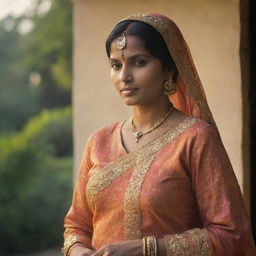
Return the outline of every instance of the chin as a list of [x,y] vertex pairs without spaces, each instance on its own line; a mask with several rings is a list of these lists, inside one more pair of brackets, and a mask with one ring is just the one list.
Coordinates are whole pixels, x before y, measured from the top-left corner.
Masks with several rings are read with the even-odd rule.
[[139,102],[133,99],[123,99],[124,104],[128,106],[134,106],[139,104]]
[[138,104],[138,101],[133,98],[122,98],[123,103],[128,106],[133,106]]

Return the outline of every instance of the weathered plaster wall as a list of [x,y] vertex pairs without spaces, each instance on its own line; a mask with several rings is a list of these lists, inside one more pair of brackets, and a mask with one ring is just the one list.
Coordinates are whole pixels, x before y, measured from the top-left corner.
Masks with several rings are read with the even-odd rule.
[[124,106],[112,87],[109,77],[109,66],[105,52],[104,43],[109,32],[118,21],[129,14],[139,12],[158,12],[170,17],[177,23],[189,45],[199,74],[205,89],[207,97],[225,146],[227,150],[241,187],[243,188],[242,141],[242,105],[240,64],[239,53],[240,34],[239,11],[239,0],[233,0],[157,0],[118,0],[74,0],[74,72],[73,95],[74,117],[75,159],[75,169],[77,169],[85,142],[91,132],[98,128],[115,121],[127,119],[131,110]]

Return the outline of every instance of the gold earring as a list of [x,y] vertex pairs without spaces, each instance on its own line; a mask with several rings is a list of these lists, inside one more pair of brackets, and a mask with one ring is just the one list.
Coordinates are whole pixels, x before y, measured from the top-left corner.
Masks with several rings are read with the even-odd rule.
[[172,80],[167,80],[166,82],[165,80],[164,87],[163,92],[164,90],[164,92],[167,96],[172,95],[176,93],[176,85],[173,81],[172,83]]

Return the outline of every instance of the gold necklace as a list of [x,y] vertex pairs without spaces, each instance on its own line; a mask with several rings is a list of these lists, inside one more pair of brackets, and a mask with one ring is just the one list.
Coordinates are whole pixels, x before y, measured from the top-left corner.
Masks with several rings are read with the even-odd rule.
[[165,116],[162,118],[164,119],[162,119],[157,122],[150,128],[144,132],[138,131],[137,130],[136,126],[135,126],[133,118],[132,117],[131,123],[131,127],[132,133],[136,140],[136,143],[138,143],[140,138],[144,135],[149,133],[153,131],[159,127],[168,117],[173,110],[175,108],[172,106]]

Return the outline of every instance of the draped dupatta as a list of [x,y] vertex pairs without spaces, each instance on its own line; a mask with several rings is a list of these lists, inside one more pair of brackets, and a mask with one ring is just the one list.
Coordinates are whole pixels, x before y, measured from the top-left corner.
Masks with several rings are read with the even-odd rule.
[[150,14],[135,14],[128,17],[124,20],[131,20],[140,21],[148,24],[155,28],[162,36],[177,67],[179,73],[177,80],[177,92],[173,95],[169,97],[171,101],[177,109],[190,116],[198,117],[211,123],[216,127],[215,122],[207,102],[206,96],[202,85],[199,77],[196,70],[190,51],[186,42],[185,41],[181,32],[175,23],[167,17],[159,14],[152,13]]

